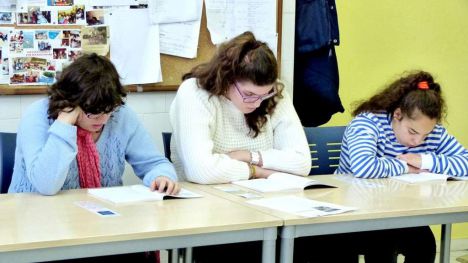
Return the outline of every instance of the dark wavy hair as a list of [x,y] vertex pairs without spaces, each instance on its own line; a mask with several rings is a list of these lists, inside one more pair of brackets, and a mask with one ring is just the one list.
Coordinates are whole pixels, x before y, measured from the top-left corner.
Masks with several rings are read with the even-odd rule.
[[272,114],[279,100],[282,96],[283,85],[277,81],[278,77],[278,65],[275,57],[273,53],[266,43],[256,40],[255,36],[250,32],[244,32],[244,33],[221,45],[214,56],[209,62],[196,66],[189,72],[184,75],[182,79],[197,78],[197,82],[200,88],[206,89],[211,95],[220,96],[226,96],[231,86],[236,82],[249,81],[258,86],[264,86],[272,84],[276,85],[278,93],[273,97],[262,102],[260,106],[254,111],[245,115],[246,121],[250,129],[250,133],[252,137],[256,137],[268,120],[266,116]]
[[74,108],[78,106],[85,112],[93,114],[106,113],[111,112],[118,107],[125,104],[124,99],[126,96],[126,91],[121,84],[119,74],[110,60],[103,56],[93,53],[83,55],[63,70],[58,79],[48,90],[49,104],[48,115],[50,119],[56,119],[59,113],[66,108]]
[[[433,77],[430,73],[423,71],[414,71],[405,74],[378,93],[367,100],[359,103],[353,112],[353,117],[363,112],[378,112],[385,111],[393,114],[396,109],[400,108],[403,114],[409,118],[413,118],[414,111],[417,109],[423,114],[431,119],[435,119],[440,122],[445,118],[446,112],[446,105],[441,93],[441,86],[435,82]],[[427,82],[429,89],[421,89],[417,86],[422,82]]]

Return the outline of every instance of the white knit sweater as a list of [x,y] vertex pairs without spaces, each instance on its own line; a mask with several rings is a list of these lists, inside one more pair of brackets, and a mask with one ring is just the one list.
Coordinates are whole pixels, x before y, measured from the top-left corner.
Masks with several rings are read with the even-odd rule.
[[301,175],[307,175],[311,167],[310,151],[302,126],[288,95],[283,91],[284,98],[280,100],[272,116],[267,116],[268,120],[264,128],[255,139],[249,136],[249,128],[246,122],[244,114],[236,108],[234,104],[224,96],[212,96],[205,90],[197,87],[196,79],[188,79],[182,83],[171,106],[170,113],[170,119],[173,129],[173,135],[171,141],[171,157],[180,179],[205,184],[225,183],[238,180],[249,179],[249,168],[247,163],[230,158],[227,153],[238,150],[260,151],[263,159],[263,167],[269,169]]

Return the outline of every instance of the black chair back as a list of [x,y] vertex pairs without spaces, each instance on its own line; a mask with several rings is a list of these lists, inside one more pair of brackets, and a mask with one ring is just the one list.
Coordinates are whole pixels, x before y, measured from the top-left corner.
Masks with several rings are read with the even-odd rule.
[[170,132],[162,132],[163,144],[165,157],[171,161],[170,155],[171,156],[170,144],[172,133]]
[[1,193],[7,193],[11,182],[13,171],[14,162],[16,146],[16,133],[10,133],[0,132],[0,173],[1,171],[0,178],[0,185]]

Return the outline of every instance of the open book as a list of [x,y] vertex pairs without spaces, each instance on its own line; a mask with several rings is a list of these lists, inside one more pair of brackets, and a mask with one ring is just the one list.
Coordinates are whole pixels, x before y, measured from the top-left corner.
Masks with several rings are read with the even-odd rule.
[[408,183],[416,183],[434,181],[438,181],[457,180],[461,180],[468,181],[468,176],[460,177],[450,176],[443,174],[439,174],[427,172],[422,172],[424,173],[414,174],[405,174],[400,176],[390,177],[393,179],[401,181]]
[[125,186],[111,187],[100,188],[88,189],[88,193],[93,196],[98,198],[118,204],[122,203],[126,203],[144,201],[150,201],[167,199],[176,198],[192,198],[203,197],[200,195],[192,192],[182,188],[178,195],[169,195],[155,191],[152,191],[147,187],[143,185],[133,185],[129,186]]
[[313,217],[329,215],[341,213],[356,210],[356,208],[343,206],[325,202],[322,202],[302,197],[294,196],[279,196],[281,197],[265,198],[248,201],[247,202],[251,204],[261,206],[280,211],[306,217]]
[[298,176],[290,174],[277,172],[272,174],[267,178],[262,178],[258,179],[235,181],[231,183],[238,185],[254,190],[261,192],[269,192],[289,190],[298,189],[323,188],[334,188],[335,186],[324,184],[306,177]]

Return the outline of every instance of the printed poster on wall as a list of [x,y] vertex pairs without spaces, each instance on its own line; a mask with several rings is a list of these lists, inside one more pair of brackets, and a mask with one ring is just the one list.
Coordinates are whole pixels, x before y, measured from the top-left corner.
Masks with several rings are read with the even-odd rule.
[[63,67],[69,64],[82,54],[81,45],[81,31],[74,29],[28,29],[21,30],[17,29],[10,31],[9,38],[9,79],[11,85],[37,85],[50,84],[54,82],[57,71],[61,71]]

